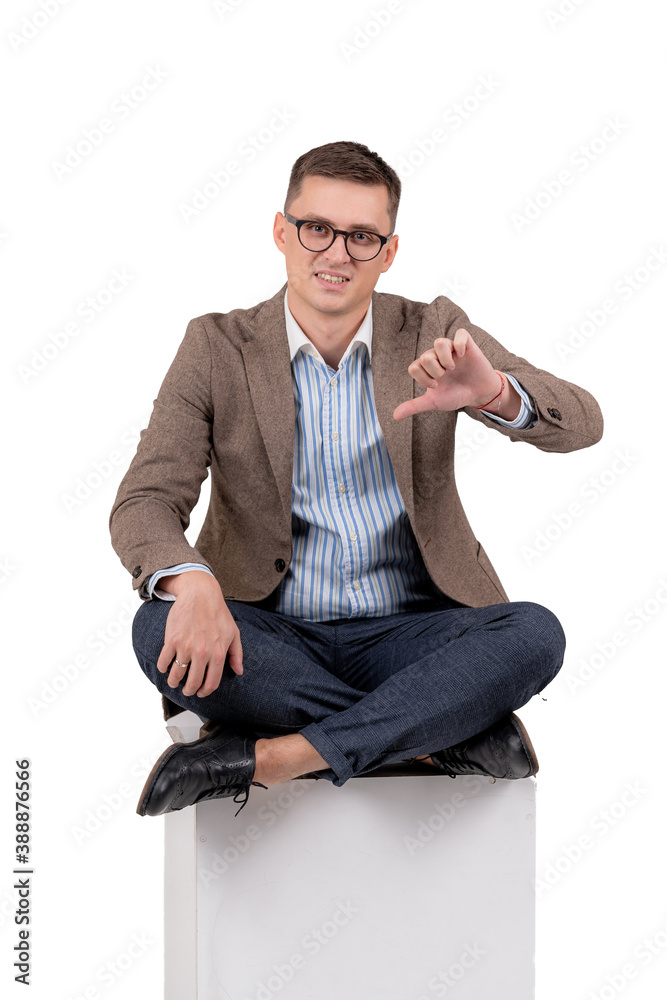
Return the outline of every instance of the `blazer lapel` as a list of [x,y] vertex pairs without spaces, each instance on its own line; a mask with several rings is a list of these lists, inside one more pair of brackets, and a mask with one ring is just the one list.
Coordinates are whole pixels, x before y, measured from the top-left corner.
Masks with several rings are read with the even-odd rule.
[[419,328],[406,326],[404,313],[399,297],[373,292],[372,376],[376,410],[396,477],[409,517],[414,511],[412,464],[412,441],[413,419],[409,417],[398,421],[393,418],[393,412],[398,404],[414,397],[417,384],[407,369],[416,356]]
[[[282,502],[285,516],[291,521],[294,433],[295,414],[292,377],[284,312],[285,284],[275,296],[263,303],[248,325],[249,339],[241,345],[253,407]],[[417,384],[407,369],[416,356],[420,327],[406,325],[400,297],[373,292],[372,378],[376,410],[400,491],[410,516],[414,509],[412,463],[412,439],[413,417],[395,421],[392,414],[398,403],[414,397]]]
[[242,350],[252,403],[281,499],[285,516],[291,525],[294,433],[295,415],[293,386],[284,310],[285,284],[275,296],[263,303],[248,326],[250,338],[242,346]]

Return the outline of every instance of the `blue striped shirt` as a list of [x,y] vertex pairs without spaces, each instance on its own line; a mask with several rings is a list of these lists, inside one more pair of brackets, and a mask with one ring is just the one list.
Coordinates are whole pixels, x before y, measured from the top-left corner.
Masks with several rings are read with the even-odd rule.
[[324,361],[309,341],[298,346],[292,365],[296,417],[295,426],[292,500],[293,557],[291,567],[269,600],[273,610],[308,620],[367,617],[397,613],[415,600],[437,594],[425,568],[406,513],[375,410],[368,343],[363,334],[352,341],[335,370]]
[[[293,559],[286,575],[266,603],[273,610],[307,620],[384,616],[403,611],[438,593],[426,570],[403,503],[375,409],[372,382],[372,304],[335,370],[327,364],[296,322],[289,309],[285,293],[285,311],[293,379],[296,418],[295,427],[292,500]],[[522,398],[521,411],[511,422],[490,413],[485,414],[498,422],[515,428],[531,426],[537,418],[529,396],[512,376],[508,376]],[[194,569],[211,571],[199,564],[186,563],[160,570],[150,577],[144,596],[174,600],[174,596],[155,587],[161,577]]]

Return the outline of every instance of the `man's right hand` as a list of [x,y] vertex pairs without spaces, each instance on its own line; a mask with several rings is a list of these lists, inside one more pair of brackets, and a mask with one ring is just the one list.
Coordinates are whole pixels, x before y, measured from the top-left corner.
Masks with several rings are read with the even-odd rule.
[[[157,668],[162,673],[169,672],[167,684],[172,688],[178,687],[187,671],[187,678],[182,690],[186,696],[205,697],[218,688],[227,654],[231,668],[238,675],[242,674],[243,655],[239,629],[226,604],[218,582],[211,574],[196,570],[161,578],[158,587],[176,596],[167,618],[164,644],[157,662]],[[172,663],[175,657],[183,667]]]

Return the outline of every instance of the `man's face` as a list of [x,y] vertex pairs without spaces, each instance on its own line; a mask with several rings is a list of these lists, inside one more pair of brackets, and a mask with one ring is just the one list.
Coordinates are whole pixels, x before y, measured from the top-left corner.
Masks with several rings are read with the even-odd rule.
[[[278,212],[274,224],[274,240],[285,256],[290,299],[294,296],[312,309],[328,315],[342,315],[355,312],[368,303],[379,276],[391,266],[397,249],[398,236],[393,236],[372,261],[358,261],[347,253],[343,237],[339,235],[327,250],[312,252],[299,243],[296,226],[288,222],[283,214]],[[312,219],[345,231],[370,230],[384,236],[389,235],[388,193],[384,184],[368,186],[349,181],[310,175],[303,180],[300,195],[289,205],[289,214],[298,219]],[[332,284],[317,275],[323,272],[346,278],[340,284]]]

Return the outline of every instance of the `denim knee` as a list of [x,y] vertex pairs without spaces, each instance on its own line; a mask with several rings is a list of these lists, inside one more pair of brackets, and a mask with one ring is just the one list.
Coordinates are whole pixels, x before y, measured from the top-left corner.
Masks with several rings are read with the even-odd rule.
[[550,679],[554,678],[563,664],[566,641],[564,630],[558,618],[551,610],[537,603],[531,602],[520,602],[515,606],[523,612],[530,635],[531,644],[535,653],[550,673]]
[[143,601],[134,617],[132,627],[132,640],[134,651],[143,668],[143,661],[147,660],[155,664],[163,647],[167,616],[173,603],[155,599],[148,601]]

